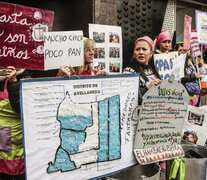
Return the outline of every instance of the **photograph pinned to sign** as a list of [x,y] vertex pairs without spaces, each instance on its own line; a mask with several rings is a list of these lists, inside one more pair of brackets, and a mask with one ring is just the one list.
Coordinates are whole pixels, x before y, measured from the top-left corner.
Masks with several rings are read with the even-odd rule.
[[143,165],[176,158],[178,157],[182,157],[184,154],[181,144],[180,146],[183,125],[187,110],[189,100],[189,96],[184,86],[180,83],[176,81],[170,82],[164,80],[160,85],[154,86],[145,93],[143,100],[140,114],[138,117],[138,124],[134,144],[134,153],[139,163]]
[[45,70],[54,69],[58,69],[62,65],[67,65],[71,67],[82,66],[83,66],[83,56],[84,52],[83,43],[83,32],[81,31],[60,31],[58,32],[45,32],[44,35],[44,58],[45,64],[44,68]]
[[54,15],[53,11],[44,10],[10,3],[0,2],[0,63],[1,67],[13,66],[16,68],[42,70],[44,69],[43,33],[52,30]]

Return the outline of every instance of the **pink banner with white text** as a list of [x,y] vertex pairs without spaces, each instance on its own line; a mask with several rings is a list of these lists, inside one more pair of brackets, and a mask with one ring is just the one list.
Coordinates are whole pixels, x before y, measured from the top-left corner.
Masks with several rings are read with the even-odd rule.
[[192,18],[189,16],[185,15],[184,22],[184,39],[183,48],[185,49],[189,49],[190,47],[190,38],[191,26]]
[[43,37],[43,33],[47,31],[51,31],[53,26],[54,12],[51,11],[28,7],[9,3],[0,2],[0,63],[0,67],[13,66],[17,68],[33,69],[44,70],[44,58],[43,43],[44,45]]

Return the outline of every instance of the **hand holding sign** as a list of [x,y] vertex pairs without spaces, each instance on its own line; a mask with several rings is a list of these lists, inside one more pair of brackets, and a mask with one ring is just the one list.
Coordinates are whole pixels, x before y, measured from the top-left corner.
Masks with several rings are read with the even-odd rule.
[[11,66],[8,66],[5,71],[6,71],[6,77],[9,81],[14,82],[18,81],[17,80],[17,76],[16,78],[17,75],[17,72],[15,67]]
[[72,75],[72,69],[68,66],[66,65],[64,65],[60,67],[58,74],[59,77],[68,77]]

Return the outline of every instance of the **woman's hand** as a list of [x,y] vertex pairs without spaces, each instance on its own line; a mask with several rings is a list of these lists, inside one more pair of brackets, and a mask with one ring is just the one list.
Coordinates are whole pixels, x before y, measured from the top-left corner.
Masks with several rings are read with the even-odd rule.
[[98,71],[97,75],[104,76],[108,75],[109,74],[105,71],[103,70],[99,70],[101,71]]
[[68,77],[72,75],[70,67],[66,65],[62,65],[64,66],[61,66],[58,73],[59,77]]
[[201,77],[200,73],[195,73],[195,75],[196,79],[202,78]]
[[202,67],[204,63],[204,60],[202,58],[198,63],[199,67]]
[[162,81],[159,79],[157,78],[151,81],[151,82],[147,87],[149,90],[152,86],[160,84]]
[[8,66],[5,71],[6,71],[6,77],[8,81],[12,82],[16,82],[17,80],[17,72],[15,67],[13,66]]

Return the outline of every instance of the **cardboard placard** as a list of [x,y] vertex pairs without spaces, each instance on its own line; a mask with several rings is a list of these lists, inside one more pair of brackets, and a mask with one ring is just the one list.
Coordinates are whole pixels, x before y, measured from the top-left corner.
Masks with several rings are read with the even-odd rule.
[[183,125],[186,113],[189,100],[189,96],[185,88],[182,84],[175,81],[171,82],[165,80],[160,84],[153,87],[147,91],[143,97],[143,101],[140,114],[136,133],[134,145],[134,152],[137,159],[139,163],[144,164],[148,164],[160,161],[181,157],[184,155],[182,148],[179,144],[181,139]]
[[184,141],[185,140],[194,144],[203,146],[207,147],[207,134],[206,130],[207,120],[207,108],[206,106],[202,107],[203,106],[199,107],[191,106],[189,104],[187,115],[184,124],[182,137]]
[[44,33],[44,59],[45,63],[44,68],[46,70],[53,69],[57,69],[62,65],[67,65],[71,67],[82,66],[83,66],[83,62],[84,58],[83,56],[84,52],[83,41],[83,32],[81,31],[62,31],[60,32],[48,32]]

